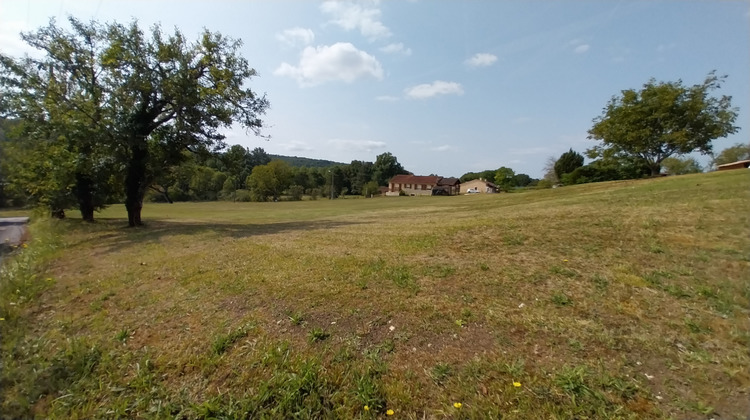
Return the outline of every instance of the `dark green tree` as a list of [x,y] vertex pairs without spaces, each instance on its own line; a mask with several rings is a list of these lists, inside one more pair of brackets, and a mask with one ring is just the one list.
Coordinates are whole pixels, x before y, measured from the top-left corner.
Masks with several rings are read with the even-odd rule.
[[523,173],[519,173],[514,176],[512,181],[514,186],[517,187],[525,187],[531,185],[534,180],[528,175]]
[[495,173],[493,178],[495,184],[505,191],[511,190],[514,186],[514,182],[515,172],[511,168],[505,167],[500,167]]
[[562,179],[563,175],[572,172],[579,167],[583,166],[584,158],[582,155],[572,150],[572,148],[567,152],[563,153],[557,160],[554,165],[554,170],[556,175],[558,179]]
[[386,152],[377,156],[373,168],[374,177],[380,186],[387,186],[389,180],[396,175],[403,174],[409,174],[399,162],[396,157],[389,152]]
[[731,96],[714,97],[709,95],[719,88],[727,76],[719,77],[712,71],[701,84],[686,87],[681,80],[674,82],[656,82],[653,78],[639,90],[628,89],[621,92],[621,96],[613,97],[604,109],[602,115],[593,120],[594,126],[590,129],[588,138],[602,142],[590,150],[594,154],[600,154],[609,149],[643,159],[649,166],[652,177],[659,174],[663,160],[675,154],[686,154],[696,151],[707,154],[712,152],[712,140],[736,133],[739,128],[733,125],[738,115],[738,109],[731,106]]

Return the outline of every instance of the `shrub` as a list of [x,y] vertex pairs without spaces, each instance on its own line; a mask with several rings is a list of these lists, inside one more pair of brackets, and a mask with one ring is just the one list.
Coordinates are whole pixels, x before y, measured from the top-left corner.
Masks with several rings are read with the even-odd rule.
[[239,202],[248,202],[252,201],[252,197],[250,191],[245,189],[239,189],[235,191],[235,200]]
[[292,201],[301,201],[304,192],[304,188],[302,186],[296,185],[292,185],[288,190],[289,196],[289,200]]

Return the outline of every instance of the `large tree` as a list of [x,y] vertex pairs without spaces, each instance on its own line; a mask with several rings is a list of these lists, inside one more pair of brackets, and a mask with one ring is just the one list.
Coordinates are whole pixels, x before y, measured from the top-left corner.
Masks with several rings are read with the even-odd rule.
[[[11,148],[17,151],[12,162],[12,181],[36,203],[52,206],[53,213],[62,214],[69,203],[77,202],[83,219],[91,222],[95,210],[103,207],[115,192],[112,180],[118,169],[106,139],[109,133],[99,128],[106,125],[107,115],[100,110],[107,99],[96,57],[105,47],[103,35],[94,24],[85,24],[70,18],[71,30],[65,31],[55,26],[54,21],[35,32],[22,34],[23,41],[42,52],[41,58],[26,57],[17,60],[0,53],[0,114],[18,120],[19,125],[14,143]],[[44,163],[44,159],[55,162],[55,170],[35,171],[32,169]],[[37,188],[44,184],[48,188]]]
[[493,179],[495,184],[503,190],[506,191],[510,191],[514,186],[514,182],[515,172],[511,168],[505,167],[499,167],[495,172]]
[[[37,119],[47,120],[45,136],[52,132],[74,133],[71,150],[81,156],[102,156],[115,162],[108,167],[121,167],[129,226],[140,225],[144,194],[152,183],[154,173],[153,148],[170,150],[158,157],[181,156],[170,151],[223,147],[222,129],[236,122],[258,135],[263,124],[260,118],[268,106],[265,96],[258,96],[244,85],[257,74],[238,53],[241,42],[206,30],[196,42],[188,42],[176,28],[173,34],[164,34],[158,25],[145,34],[134,21],[128,25],[116,23],[100,24],[96,22],[84,23],[69,17],[71,29],[59,27],[53,21],[46,27],[23,37],[28,43],[46,54],[42,60],[28,57],[18,61],[2,55],[3,97],[26,95],[23,104],[33,104]],[[20,111],[19,102],[4,101],[2,110]],[[81,170],[88,178],[99,179],[86,163]],[[50,103],[54,101],[61,105],[62,111]],[[30,122],[32,115],[19,115]],[[65,78],[58,76],[62,70]]]
[[374,177],[380,186],[387,186],[390,179],[396,175],[403,174],[409,174],[399,162],[395,156],[389,152],[386,152],[377,156],[373,167]]
[[602,154],[607,149],[641,158],[648,163],[652,175],[659,175],[663,160],[675,154],[686,154],[696,151],[706,154],[711,153],[713,140],[737,132],[738,128],[733,125],[738,115],[738,109],[731,106],[731,96],[714,97],[709,95],[719,88],[727,76],[717,77],[713,71],[706,78],[703,83],[686,87],[681,80],[674,82],[656,82],[653,78],[639,90],[630,89],[622,91],[620,96],[613,97],[604,109],[602,115],[593,120],[594,125],[588,132],[588,138],[603,142],[590,150],[591,154]]

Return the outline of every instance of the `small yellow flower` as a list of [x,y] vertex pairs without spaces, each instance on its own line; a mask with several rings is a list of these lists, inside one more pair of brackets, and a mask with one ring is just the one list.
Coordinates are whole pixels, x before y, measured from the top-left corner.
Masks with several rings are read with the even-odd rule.
[[563,262],[568,262],[568,259],[563,259]]
[[22,246],[23,248],[27,248],[29,246],[25,243],[23,243]]
[[392,409],[388,409],[386,412],[387,415],[390,416],[394,415],[394,411]]
[[513,385],[515,387],[521,387],[521,383],[519,382],[515,382],[514,380]]
[[6,319],[4,317],[0,317],[0,321],[4,321]]
[[462,403],[460,402],[454,402],[453,406],[458,409],[460,409],[462,407]]
[[364,411],[369,411],[370,409],[371,408],[367,405],[364,406]]

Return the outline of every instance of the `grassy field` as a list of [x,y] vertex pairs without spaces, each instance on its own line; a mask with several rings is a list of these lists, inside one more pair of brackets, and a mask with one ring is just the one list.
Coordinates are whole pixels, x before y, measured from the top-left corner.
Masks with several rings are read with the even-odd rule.
[[144,210],[145,228],[127,229],[122,205],[103,211],[97,223],[39,221],[33,225],[34,240],[4,266],[0,287],[2,365],[0,414],[6,418],[382,418],[563,419],[603,418],[746,419],[750,411],[750,174],[745,170],[645,180],[595,184],[513,194],[266,203],[212,203],[148,204]]

